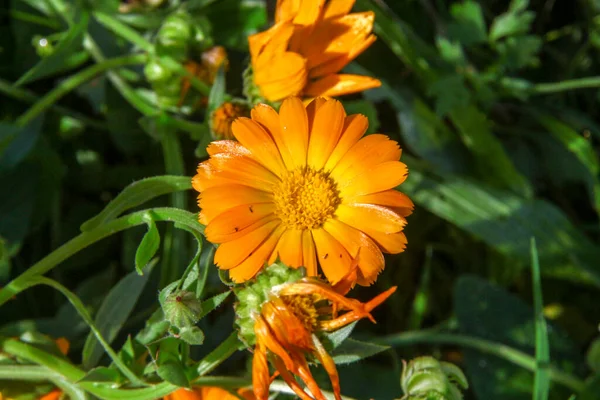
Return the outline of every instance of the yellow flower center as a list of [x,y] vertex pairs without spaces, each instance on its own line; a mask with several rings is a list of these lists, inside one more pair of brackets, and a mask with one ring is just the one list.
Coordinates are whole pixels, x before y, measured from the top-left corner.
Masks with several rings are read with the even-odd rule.
[[330,178],[328,174],[321,171],[315,171],[307,166],[289,172],[274,190],[274,201],[277,215],[289,229],[315,229],[319,227],[329,218],[333,215],[341,201],[336,183]]
[[315,296],[309,295],[287,295],[285,296],[281,296],[281,299],[290,310],[302,323],[309,332],[314,332],[318,325],[318,313],[314,304],[319,300]]

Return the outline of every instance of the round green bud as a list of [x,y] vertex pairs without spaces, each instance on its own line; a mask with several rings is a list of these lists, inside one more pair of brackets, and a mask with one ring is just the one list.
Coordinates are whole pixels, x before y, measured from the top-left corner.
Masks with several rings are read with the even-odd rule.
[[277,262],[265,268],[253,281],[250,281],[240,288],[234,290],[237,300],[235,307],[235,311],[236,315],[235,322],[238,328],[238,335],[241,341],[249,347],[253,346],[256,341],[254,330],[255,315],[260,314],[262,305],[268,300],[273,288],[282,284],[295,282],[302,278],[304,274],[302,270],[289,268],[281,262]]
[[446,362],[441,362],[432,357],[426,356],[416,358],[408,363],[404,363],[404,367],[401,378],[401,384],[404,394],[403,400],[422,399],[457,400],[462,400],[462,395],[460,389],[464,389],[468,388],[468,384],[464,375],[460,369],[454,365]]
[[46,57],[51,55],[54,51],[54,47],[51,41],[47,38],[39,35],[35,35],[32,39],[32,44],[36,50],[38,56],[42,57]]
[[198,300],[193,292],[181,290],[182,291],[174,291],[167,296],[162,306],[165,317],[173,327],[184,328],[195,326],[198,321],[202,309],[200,301]]
[[159,62],[154,60],[147,63],[144,68],[144,73],[147,79],[151,83],[164,82],[171,78],[173,75],[172,71],[167,68]]

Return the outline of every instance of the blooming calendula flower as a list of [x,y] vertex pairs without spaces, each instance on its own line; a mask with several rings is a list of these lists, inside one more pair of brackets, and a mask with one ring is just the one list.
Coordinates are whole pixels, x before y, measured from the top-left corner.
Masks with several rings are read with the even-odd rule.
[[374,12],[349,13],[355,2],[351,0],[278,0],[274,26],[267,30],[249,37],[249,45],[254,82],[263,97],[270,101],[277,101],[292,95],[308,97],[327,96],[337,96],[361,91],[380,86],[380,81],[372,77],[344,74],[338,72],[360,54],[375,41],[376,37],[371,34],[374,20]]
[[[163,400],[237,400],[240,398],[219,387],[204,386],[202,387],[197,387],[191,390],[182,388],[177,390],[169,395],[163,397]],[[239,389],[237,392],[240,397],[247,400],[256,400],[251,389]]]
[[309,369],[309,361],[320,361],[329,376],[336,400],[341,400],[340,382],[334,360],[327,352],[321,340],[323,332],[332,332],[360,319],[367,318],[374,322],[370,312],[388,298],[397,288],[393,287],[365,303],[346,297],[332,286],[315,278],[303,278],[283,265],[273,264],[261,274],[256,282],[236,293],[239,301],[236,306],[237,323],[239,327],[239,337],[249,346],[255,346],[252,367],[252,378],[254,394],[258,400],[268,400],[269,387],[272,379],[269,370],[267,359],[271,360],[277,372],[299,397],[304,400],[312,399],[294,378],[299,376],[316,400],[326,400]]
[[[414,205],[408,197],[393,189],[407,178],[407,166],[399,161],[401,150],[396,142],[381,134],[364,135],[368,126],[368,119],[362,115],[347,115],[338,100],[318,98],[305,107],[299,98],[289,98],[282,103],[279,114],[268,105],[260,104],[251,109],[251,118],[237,118],[232,125],[232,132],[238,141],[215,141],[208,147],[209,159],[198,166],[197,174],[193,179],[193,187],[199,192],[200,222],[206,225],[205,234],[209,241],[220,244],[215,255],[215,263],[220,269],[229,270],[231,280],[240,283],[254,277],[266,263],[272,263],[277,259],[294,268],[304,266],[308,276],[318,276],[318,263],[329,283],[336,284],[350,275],[361,285],[370,285],[385,266],[382,251],[395,254],[404,251],[406,240],[403,229]],[[355,275],[349,274],[355,256],[359,260]]]

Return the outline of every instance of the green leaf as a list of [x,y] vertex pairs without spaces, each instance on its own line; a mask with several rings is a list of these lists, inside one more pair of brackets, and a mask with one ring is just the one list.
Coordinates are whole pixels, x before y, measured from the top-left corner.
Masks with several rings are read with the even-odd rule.
[[489,39],[492,41],[496,41],[503,37],[521,34],[528,32],[530,28],[531,23],[535,17],[535,12],[525,11],[525,10],[529,2],[528,0],[512,0],[508,11],[495,18],[490,28]]
[[600,287],[600,267],[596,261],[600,255],[600,249],[578,230],[557,207],[543,200],[532,200],[524,199],[510,192],[498,190],[475,182],[447,174],[434,174],[414,159],[402,156],[409,166],[410,178],[399,187],[418,205],[472,234],[501,253],[526,263],[530,258],[528,242],[531,237],[536,237],[541,261],[543,266],[542,274],[595,284]]
[[181,347],[182,341],[174,337],[168,337],[149,345],[150,352],[157,366],[157,372],[160,377],[166,381],[181,387],[191,387],[183,364],[180,358],[182,356],[181,351]]
[[354,339],[348,338],[341,343],[332,353],[331,355],[336,364],[346,364],[358,361],[389,349],[389,347],[371,343],[362,342]]
[[179,336],[182,340],[190,345],[202,345],[204,341],[205,336],[201,329],[196,326],[191,327],[185,327],[179,331]]
[[73,53],[81,47],[83,37],[87,29],[90,16],[87,11],[81,11],[81,13],[76,19],[76,23],[70,26],[69,30],[59,41],[52,54],[41,59],[39,63],[37,64],[18,79],[15,85],[20,86],[42,78],[47,77],[63,69],[65,60],[69,58]]
[[321,339],[324,340],[324,344],[329,348],[334,349],[341,345],[350,335],[354,329],[357,322],[354,322],[350,324],[333,332],[329,333],[323,333]]
[[228,291],[214,296],[206,300],[201,303],[202,311],[200,315],[199,314],[199,319],[203,318],[209,313],[215,309],[226,300],[228,296],[233,292]]
[[534,67],[539,64],[538,54],[541,49],[543,42],[539,37],[532,35],[527,35],[525,36],[509,37],[504,41],[497,44],[496,48],[500,56],[500,63],[506,66],[508,70],[516,70],[522,68],[531,66]]
[[534,382],[534,400],[547,400],[550,389],[550,376],[548,368],[550,361],[548,337],[548,330],[543,311],[543,303],[539,262],[535,240],[533,237],[531,240],[531,261],[534,302],[535,330],[535,342],[536,368]]
[[117,217],[125,211],[138,206],[158,196],[175,192],[191,189],[191,181],[189,177],[173,176],[166,175],[148,178],[137,181],[128,186],[113,200],[105,207],[103,211],[96,216],[82,224],[81,228],[82,232],[90,231],[105,223],[109,222]]
[[564,145],[568,151],[572,153],[586,169],[589,174],[586,180],[587,185],[596,210],[600,213],[600,182],[598,178],[600,171],[600,162],[596,151],[589,140],[586,139],[570,126],[547,114],[534,112],[534,115],[538,120],[552,135],[556,139]]
[[[109,344],[114,340],[131,313],[142,291],[150,276],[150,273],[155,263],[147,265],[144,276],[139,276],[135,271],[128,274],[111,289],[98,311],[95,318],[95,325]],[[82,361],[84,368],[89,369],[97,365],[102,355],[103,351],[95,336],[90,333],[85,343],[82,356]]]
[[11,124],[0,122],[0,171],[12,168],[25,158],[31,151],[36,143],[40,133],[44,119],[43,116],[39,116],[25,126],[21,127]]
[[159,249],[160,241],[160,235],[153,218],[149,212],[144,219],[147,225],[148,229],[144,235],[137,249],[135,256],[135,268],[139,275],[143,275],[143,269],[151,260]]
[[[479,278],[472,276],[462,276],[457,282],[454,289],[455,309],[461,332],[476,337],[494,341],[533,354],[536,346],[536,325],[532,318],[534,313],[531,307],[506,291]],[[489,400],[531,399],[533,383],[533,374],[506,361],[472,349],[465,348],[466,364],[469,379],[478,398]],[[557,327],[549,323],[548,338],[552,351],[552,365],[567,370],[572,370],[582,362],[577,346]],[[551,399],[565,399],[569,392],[558,386],[553,386]]]
[[31,219],[34,209],[34,203],[39,172],[34,166],[24,163],[9,171],[0,172],[0,187],[5,189],[10,188],[10,195],[4,195],[0,196],[0,235],[8,241],[15,242],[21,241],[26,235],[29,230]]
[[448,34],[453,38],[466,45],[482,42],[485,42],[487,38],[487,30],[481,7],[477,2],[471,0],[467,0],[461,3],[459,2],[452,4],[450,12],[453,18],[452,22],[448,24]]
[[112,367],[96,367],[87,372],[88,373],[77,382],[81,382],[108,383],[120,385],[125,383],[125,379],[123,375],[116,369]]
[[225,101],[226,91],[225,70],[223,66],[221,66],[217,73],[214,81],[208,98],[208,102],[206,114],[206,121],[210,120],[210,114],[220,106]]
[[427,94],[436,98],[435,104],[436,114],[441,117],[447,114],[455,108],[464,107],[468,106],[470,98],[470,93],[466,88],[462,76],[457,74],[450,74],[452,75],[440,76],[439,79],[431,83],[427,90]]
[[161,378],[168,382],[180,387],[184,387],[191,388],[189,380],[186,375],[185,370],[182,364],[178,362],[167,361],[167,362],[162,363],[158,366],[157,373]]

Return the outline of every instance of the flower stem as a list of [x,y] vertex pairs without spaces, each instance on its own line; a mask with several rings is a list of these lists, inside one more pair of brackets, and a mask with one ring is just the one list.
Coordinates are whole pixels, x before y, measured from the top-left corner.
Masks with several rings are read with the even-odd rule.
[[153,208],[132,213],[111,221],[96,228],[82,233],[57,249],[35,264],[13,280],[0,290],[0,306],[7,302],[12,297],[29,287],[30,280],[51,270],[63,261],[92,244],[104,238],[134,226],[140,225],[145,223],[144,217],[147,212],[151,212],[156,221],[171,221],[185,225],[194,230],[197,230],[199,225],[194,215],[186,211],[170,208]]
[[533,86],[532,90],[534,94],[542,94],[555,93],[575,89],[596,88],[600,87],[600,76],[594,77],[587,77],[583,78],[550,83],[543,83],[537,84]]
[[17,125],[23,126],[30,122],[38,115],[50,107],[69,92],[103,72],[111,69],[129,65],[145,63],[147,58],[145,54],[134,54],[106,60],[93,65],[73,75],[61,83],[54,89],[48,93],[37,102],[16,120]]
[[[378,343],[389,345],[394,347],[399,346],[406,346],[421,343],[428,343],[457,345],[472,348],[488,354],[494,355],[521,367],[533,372],[536,370],[536,362],[535,358],[525,353],[504,344],[470,336],[421,330],[422,331],[412,331],[391,335],[374,340]],[[583,381],[577,377],[551,366],[547,369],[552,380],[565,386],[576,392],[581,392],[585,386]]]

